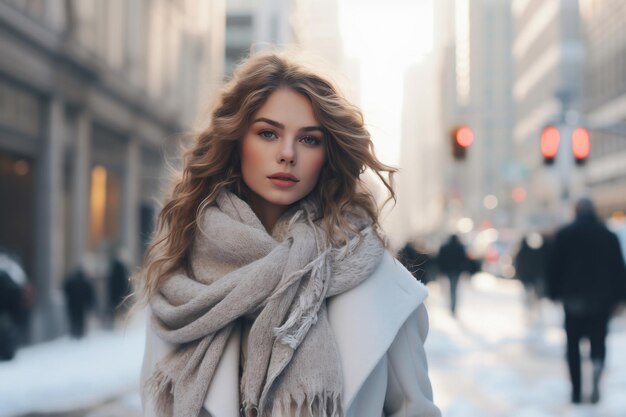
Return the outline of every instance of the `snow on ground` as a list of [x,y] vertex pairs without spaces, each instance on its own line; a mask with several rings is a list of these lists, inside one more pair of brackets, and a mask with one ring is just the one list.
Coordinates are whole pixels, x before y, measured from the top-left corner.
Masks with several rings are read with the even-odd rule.
[[16,416],[29,413],[63,412],[91,407],[111,399],[130,393],[130,398],[125,401],[132,407],[140,409],[137,399],[137,394],[145,333],[142,313],[140,319],[129,323],[119,330],[111,331],[98,330],[90,332],[87,337],[79,340],[62,337],[53,341],[36,345],[21,349],[13,360],[8,362],[0,362],[0,417]]
[[[521,285],[516,281],[498,279],[487,274],[478,274],[460,284],[457,318],[453,318],[448,310],[447,283],[443,279],[429,285],[430,295],[428,302],[431,325],[426,345],[435,400],[442,410],[444,417],[557,417],[626,417],[626,357],[620,353],[626,351],[626,320],[623,316],[612,322],[608,345],[607,367],[602,384],[602,400],[597,406],[587,405],[572,406],[569,402],[570,388],[564,355],[565,337],[561,327],[562,315],[560,307],[544,299],[536,310],[527,310]],[[591,372],[588,366],[582,372]]]
[[[607,369],[604,376],[602,401],[597,405],[570,406],[569,401],[569,385],[564,357],[564,334],[561,328],[562,314],[559,307],[547,301],[542,301],[540,311],[530,315],[525,308],[522,289],[518,282],[498,279],[486,274],[477,274],[470,280],[461,281],[459,292],[458,318],[453,318],[448,311],[447,288],[445,279],[431,283],[428,304],[431,326],[426,345],[435,400],[446,417],[626,417],[626,356],[620,353],[626,351],[626,316],[612,321],[608,345]],[[122,329],[114,331],[93,331],[84,339],[77,341],[64,337],[54,341],[21,349],[13,361],[0,363],[0,417],[12,417],[30,413],[84,411],[88,417],[103,417],[140,415],[138,383],[143,350],[145,314],[139,314]]]

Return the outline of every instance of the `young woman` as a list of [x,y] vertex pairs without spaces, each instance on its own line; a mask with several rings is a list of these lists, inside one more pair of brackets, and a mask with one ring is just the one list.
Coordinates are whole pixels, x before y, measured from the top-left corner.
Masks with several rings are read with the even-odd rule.
[[143,271],[138,277],[151,310],[142,374],[142,399],[146,416],[268,417],[273,416],[440,416],[439,410],[434,406],[423,345],[429,325],[425,308],[426,289],[386,251],[378,229],[378,213],[372,195],[364,188],[360,175],[369,167],[395,197],[383,173],[393,174],[394,170],[378,162],[360,112],[343,98],[329,81],[283,54],[267,53],[253,56],[238,68],[232,81],[223,89],[207,130],[198,134],[191,150],[186,153],[182,171],[159,217],[158,227]]

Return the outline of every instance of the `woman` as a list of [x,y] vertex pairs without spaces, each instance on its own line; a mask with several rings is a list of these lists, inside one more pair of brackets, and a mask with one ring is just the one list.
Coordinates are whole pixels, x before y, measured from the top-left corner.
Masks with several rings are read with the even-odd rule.
[[395,171],[377,161],[360,112],[340,95],[330,82],[288,58],[273,52],[254,56],[238,68],[232,81],[224,88],[212,116],[210,126],[196,137],[193,147],[185,156],[183,169],[159,217],[157,233],[148,252],[146,267],[139,277],[151,310],[142,374],[142,395],[145,416],[240,416],[439,416],[439,410],[434,406],[423,347],[429,323],[423,303],[427,292],[385,249],[377,229],[377,211],[373,197],[361,184],[360,174],[369,167],[395,195],[381,173]]

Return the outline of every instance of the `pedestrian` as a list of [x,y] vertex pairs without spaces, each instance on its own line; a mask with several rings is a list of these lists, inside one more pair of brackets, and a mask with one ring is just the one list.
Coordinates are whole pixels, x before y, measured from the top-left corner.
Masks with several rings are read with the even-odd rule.
[[407,242],[397,254],[397,259],[412,273],[414,277],[422,283],[426,284],[436,279],[437,272],[434,260],[430,254],[425,250],[421,249],[417,249],[413,243]]
[[86,318],[89,310],[93,308],[95,299],[93,284],[81,267],[77,268],[67,276],[63,287],[66,303],[66,308],[68,319],[70,326],[70,335],[78,339],[83,337],[86,332]]
[[126,310],[127,304],[126,299],[130,293],[130,287],[128,269],[124,259],[123,250],[120,250],[111,260],[109,268],[108,279],[108,298],[107,302],[108,312],[108,320],[113,324],[118,315]]
[[156,235],[148,251],[144,270],[137,277],[149,302],[151,315],[142,370],[142,397],[145,415],[150,416],[356,416],[363,417],[387,415],[441,416],[433,402],[423,345],[429,325],[424,305],[426,290],[386,249],[378,228],[378,212],[372,194],[365,188],[360,174],[369,168],[395,197],[386,176],[396,170],[381,163],[372,152],[372,143],[359,109],[347,102],[328,79],[288,55],[268,52],[252,56],[236,70],[233,80],[223,88],[207,129],[198,134],[159,216]]
[[450,309],[452,314],[456,315],[458,288],[458,284],[462,273],[471,269],[472,260],[467,255],[464,247],[459,238],[456,234],[452,234],[440,248],[437,258],[437,263],[440,271],[447,276],[449,284],[449,289]]
[[515,256],[514,264],[516,277],[521,281],[524,287],[526,296],[526,303],[530,312],[538,312],[540,298],[545,295],[545,281],[547,250],[547,245],[544,238],[538,233],[529,233],[522,238],[517,252]]
[[605,227],[597,216],[592,201],[587,198],[582,198],[576,203],[574,221],[557,232],[550,254],[548,266],[548,290],[551,298],[562,302],[565,315],[564,325],[567,338],[567,360],[572,387],[571,399],[573,403],[581,403],[581,357],[579,343],[582,338],[588,338],[590,346],[590,355],[593,368],[591,402],[596,404],[600,399],[599,385],[604,366],[606,351],[606,339],[609,321],[618,303],[626,299],[626,269],[621,253],[617,237]]

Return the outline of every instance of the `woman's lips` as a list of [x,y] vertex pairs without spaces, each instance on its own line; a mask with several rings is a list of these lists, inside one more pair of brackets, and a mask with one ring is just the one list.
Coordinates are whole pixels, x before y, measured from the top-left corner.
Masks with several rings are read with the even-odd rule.
[[268,177],[271,182],[275,185],[282,188],[289,188],[295,186],[297,183],[297,181],[279,177]]
[[267,177],[275,185],[282,188],[289,188],[295,186],[299,181],[297,177],[292,174],[288,172],[277,172]]
[[300,180],[294,175],[289,172],[276,172],[273,174],[266,177],[275,185],[282,188],[289,188],[295,186]]

